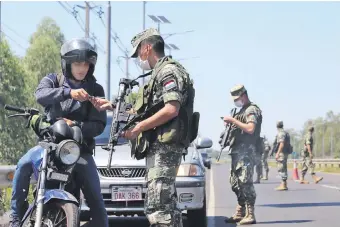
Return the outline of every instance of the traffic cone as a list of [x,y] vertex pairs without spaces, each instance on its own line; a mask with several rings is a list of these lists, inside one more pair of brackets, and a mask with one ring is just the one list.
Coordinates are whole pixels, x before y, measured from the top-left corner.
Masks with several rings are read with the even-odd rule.
[[294,160],[293,173],[293,180],[299,180],[298,170],[296,160]]

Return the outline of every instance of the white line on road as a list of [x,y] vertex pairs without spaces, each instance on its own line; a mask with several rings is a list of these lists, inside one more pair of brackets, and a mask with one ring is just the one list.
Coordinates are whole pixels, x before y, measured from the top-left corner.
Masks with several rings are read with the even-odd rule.
[[208,226],[210,227],[214,227],[215,225],[215,196],[214,192],[213,175],[213,169],[212,167],[210,171],[209,194],[209,201],[207,209],[208,209],[207,214],[210,218],[209,219]]
[[323,187],[329,188],[333,189],[340,190],[340,188],[338,187],[327,185],[320,185]]

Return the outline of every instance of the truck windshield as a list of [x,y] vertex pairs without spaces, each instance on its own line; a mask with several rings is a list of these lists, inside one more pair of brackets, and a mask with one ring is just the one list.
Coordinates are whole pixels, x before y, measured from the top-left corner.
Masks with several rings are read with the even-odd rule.
[[[107,119],[107,123],[105,128],[103,132],[103,133],[96,137],[95,136],[96,145],[100,146],[103,145],[107,145],[109,141],[110,134],[112,121],[112,116],[108,116]],[[122,137],[121,136],[118,140],[118,144],[117,145],[127,144],[128,142],[128,140]],[[123,124],[119,125],[122,127],[125,125]]]

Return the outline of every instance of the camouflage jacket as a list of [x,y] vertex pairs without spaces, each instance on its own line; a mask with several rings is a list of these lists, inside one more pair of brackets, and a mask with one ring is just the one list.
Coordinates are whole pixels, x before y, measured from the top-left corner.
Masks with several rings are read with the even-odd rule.
[[243,123],[247,123],[246,124],[251,122],[255,124],[255,129],[253,134],[249,134],[239,129],[234,125],[233,126],[234,130],[233,128],[234,133],[232,133],[232,137],[234,137],[235,142],[233,143],[238,144],[242,143],[251,144],[255,144],[257,140],[260,136],[261,131],[262,119],[262,113],[259,107],[252,103],[250,104],[245,106],[241,108],[239,112],[236,114],[235,118]]
[[308,132],[307,133],[305,136],[304,141],[304,151],[307,152],[308,152],[307,145],[310,145],[312,152],[313,150],[314,141],[312,133]]

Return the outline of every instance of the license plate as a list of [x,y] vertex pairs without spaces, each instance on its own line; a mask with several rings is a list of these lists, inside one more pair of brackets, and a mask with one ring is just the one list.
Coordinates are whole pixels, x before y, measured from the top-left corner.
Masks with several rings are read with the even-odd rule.
[[142,189],[143,188],[135,186],[137,187],[112,187],[112,201],[131,201],[142,200]]

